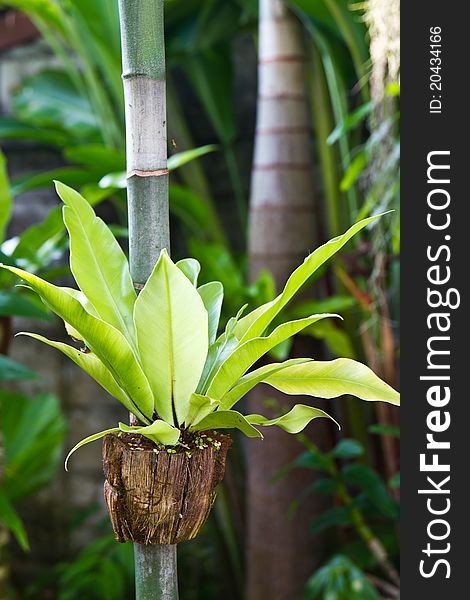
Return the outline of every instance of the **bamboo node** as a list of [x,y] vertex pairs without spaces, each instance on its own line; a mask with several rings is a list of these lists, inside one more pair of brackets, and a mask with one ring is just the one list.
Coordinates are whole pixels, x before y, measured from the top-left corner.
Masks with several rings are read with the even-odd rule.
[[167,169],[162,169],[148,171],[135,169],[127,173],[127,178],[131,178],[132,176],[145,177],[154,177],[165,176],[169,174],[169,170]]

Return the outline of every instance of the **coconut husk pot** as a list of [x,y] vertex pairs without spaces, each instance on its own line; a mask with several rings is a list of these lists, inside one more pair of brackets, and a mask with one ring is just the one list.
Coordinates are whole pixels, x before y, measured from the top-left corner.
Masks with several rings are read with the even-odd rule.
[[104,495],[116,539],[120,542],[130,541],[144,545],[163,544],[175,544],[195,538],[208,517],[216,496],[216,487],[224,477],[227,452],[231,445],[231,437],[214,432],[204,432],[203,437],[194,438],[189,449],[174,450],[158,449],[154,443],[140,435],[120,433],[107,435],[103,440]]

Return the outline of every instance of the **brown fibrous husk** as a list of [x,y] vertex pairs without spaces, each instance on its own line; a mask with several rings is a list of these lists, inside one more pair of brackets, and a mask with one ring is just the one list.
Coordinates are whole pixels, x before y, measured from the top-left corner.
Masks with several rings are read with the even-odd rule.
[[183,448],[179,450],[158,449],[155,444],[143,436],[123,433],[106,435],[103,442],[104,495],[116,539],[120,542],[130,541],[144,545],[159,544],[174,544],[195,538],[208,517],[216,496],[216,487],[224,477],[227,452],[231,444],[231,437],[214,432],[205,433],[205,439],[212,440],[200,448],[193,446],[190,451]]

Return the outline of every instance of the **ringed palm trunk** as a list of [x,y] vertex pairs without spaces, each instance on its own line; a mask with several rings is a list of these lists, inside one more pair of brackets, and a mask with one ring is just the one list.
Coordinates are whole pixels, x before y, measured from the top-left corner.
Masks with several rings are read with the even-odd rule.
[[[310,122],[305,85],[305,58],[301,25],[280,0],[260,0],[258,109],[250,208],[249,251],[251,277],[255,278],[259,271],[265,268],[271,270],[278,288],[284,284],[291,271],[301,263],[314,244],[315,214]],[[315,506],[305,503],[293,519],[289,519],[288,512],[291,503],[311,481],[311,473],[307,477],[300,471],[293,472],[273,485],[272,479],[278,469],[291,462],[303,451],[295,437],[270,428],[266,433],[264,442],[250,445],[248,467],[248,536],[247,559],[248,570],[247,599],[293,600],[301,597],[305,583],[319,558],[318,539],[313,538],[309,530]],[[253,393],[250,399],[250,412],[259,413],[265,396],[276,398],[284,407],[293,402],[284,395],[265,389]]]

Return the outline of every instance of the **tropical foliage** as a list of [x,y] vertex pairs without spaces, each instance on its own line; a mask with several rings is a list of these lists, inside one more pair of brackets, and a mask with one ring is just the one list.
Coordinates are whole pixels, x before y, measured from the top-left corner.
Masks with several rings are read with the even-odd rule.
[[200,264],[191,258],[174,263],[164,249],[149,279],[138,296],[132,282],[126,257],[109,228],[95,214],[90,204],[77,192],[61,183],[56,183],[57,190],[64,203],[63,216],[70,238],[70,267],[79,289],[59,287],[16,267],[4,265],[5,269],[21,277],[63,321],[69,334],[82,344],[82,348],[48,340],[38,334],[26,334],[60,350],[89,374],[141,421],[142,426],[130,426],[120,423],[118,427],[95,434],[78,443],[73,450],[113,431],[135,432],[165,446],[177,446],[183,429],[190,432],[237,428],[250,437],[262,437],[258,427],[276,425],[291,433],[298,433],[313,419],[321,417],[332,418],[322,410],[305,405],[296,405],[286,414],[272,420],[259,415],[244,416],[232,407],[258,383],[263,382],[290,394],[304,394],[328,398],[350,393],[364,400],[378,400],[398,404],[398,394],[365,366],[350,359],[338,359],[330,362],[295,359],[263,366],[249,371],[264,355],[289,338],[320,320],[337,316],[329,313],[315,314],[292,321],[275,323],[282,310],[321,265],[342,248],[353,235],[375,221],[376,217],[362,220],[341,236],[318,248],[292,273],[283,290],[275,299],[242,316],[244,308],[228,322],[224,332],[217,337],[224,287],[216,281],[197,287]]
[[[0,435],[3,439],[3,447],[5,464],[3,478],[0,484],[0,522],[11,530],[21,547],[25,550],[29,549],[28,537],[22,521],[15,507],[17,503],[31,496],[49,483],[55,475],[59,465],[65,429],[65,421],[57,398],[51,394],[39,394],[31,398],[19,393],[0,389]],[[3,370],[0,381],[5,379]],[[19,376],[10,373],[11,378]]]
[[[39,374],[5,355],[9,343],[7,323],[15,316],[43,319],[48,318],[48,311],[41,302],[37,303],[30,293],[13,285],[14,277],[5,271],[0,274],[0,384],[0,453],[2,457],[0,472],[0,524],[8,528],[25,551],[29,546],[28,537],[22,521],[16,509],[16,503],[29,497],[48,484],[54,476],[60,459],[60,453],[65,432],[65,421],[57,398],[51,394],[38,394],[32,397],[5,388],[7,383],[36,379]],[[44,242],[38,227],[26,231],[21,238],[16,240],[17,257],[32,270],[40,264],[47,265],[54,253],[55,245],[51,239],[48,252],[39,250]],[[13,204],[4,156],[0,151],[0,244],[4,241],[6,229],[10,221]],[[32,257],[35,252],[38,263],[28,262],[27,257]],[[0,253],[1,260],[9,260],[7,256]]]
[[[276,299],[271,273],[264,272],[256,283],[248,286],[244,242],[247,178],[239,176],[249,171],[251,104],[247,111],[245,102],[255,56],[257,0],[172,0],[165,2],[168,73],[168,122],[172,151],[218,142],[218,153],[186,164],[170,177],[170,206],[174,216],[172,257],[195,256],[202,265],[198,286],[216,280],[224,285],[224,297],[218,334],[243,304],[252,309]],[[13,201],[24,192],[49,186],[54,178],[78,188],[92,205],[110,197],[114,205],[112,233],[123,238],[126,234],[126,211],[122,172],[124,165],[123,111],[117,3],[106,0],[0,0],[1,7],[16,7],[28,14],[56,55],[53,66],[27,76],[12,92],[12,114],[0,117],[0,136],[10,154],[33,144],[37,155],[51,148],[63,157],[64,167],[14,177],[9,187],[3,167],[0,186],[0,261],[55,282],[69,273],[61,259],[68,247],[60,207],[53,208],[45,220],[4,241]],[[383,116],[368,79],[375,61],[368,37],[367,9],[370,3],[352,4],[345,0],[293,0],[288,3],[302,21],[308,53],[305,68],[311,104],[312,125],[320,177],[318,240],[338,235],[359,218],[399,206],[399,86],[396,75],[385,91],[393,109]],[[391,385],[398,383],[397,358],[399,354],[399,211],[362,231],[326,269],[321,266],[311,278],[316,281],[315,301],[307,297],[282,309],[282,318],[299,320],[320,313],[341,313],[345,319],[324,318],[301,331],[326,344],[327,357],[346,357],[363,361]],[[229,466],[239,475],[228,474],[228,488],[220,489],[209,531],[210,542],[218,546],[217,568],[231,583],[232,597],[242,597],[243,575],[243,558],[243,461],[235,443]],[[391,477],[397,471],[397,444],[390,446],[389,428],[384,428],[378,444],[367,434],[370,422],[390,423],[382,410],[395,407],[346,400],[336,405],[334,414],[349,435],[361,441],[365,454],[357,459],[364,466],[373,464],[383,478],[390,494],[397,495]],[[10,271],[0,269],[0,338],[9,336],[12,316],[48,319],[50,312]],[[314,588],[319,595],[353,593],[358,581],[349,564],[330,562]],[[374,568],[344,550],[344,537],[351,536],[349,526],[333,520],[333,527],[341,533],[328,551],[347,553],[357,566],[369,572]],[[0,372],[12,379],[32,371],[0,355]],[[269,358],[280,363],[289,357],[289,339],[269,351]],[[91,571],[75,577],[89,586],[76,592],[76,597],[89,593],[95,582]],[[228,591],[223,587],[211,595],[197,579],[192,593],[212,598]],[[262,361],[240,378],[249,390],[251,371],[268,366]],[[362,492],[348,481],[350,495],[361,500]],[[207,568],[206,584],[212,585],[214,568]],[[267,336],[280,321],[279,315],[262,335]],[[272,373],[272,380],[286,388],[280,374]],[[97,563],[105,553],[98,544],[95,555]],[[342,503],[337,494],[331,492],[331,503]],[[62,579],[65,590],[70,581],[67,573]],[[330,448],[338,440],[331,430]],[[255,42],[247,56],[250,34]],[[74,597],[71,586],[64,597]],[[387,456],[395,457],[387,469]],[[105,580],[106,561],[101,559]],[[235,572],[239,587],[232,585]],[[390,20],[382,20],[390,30]]]

